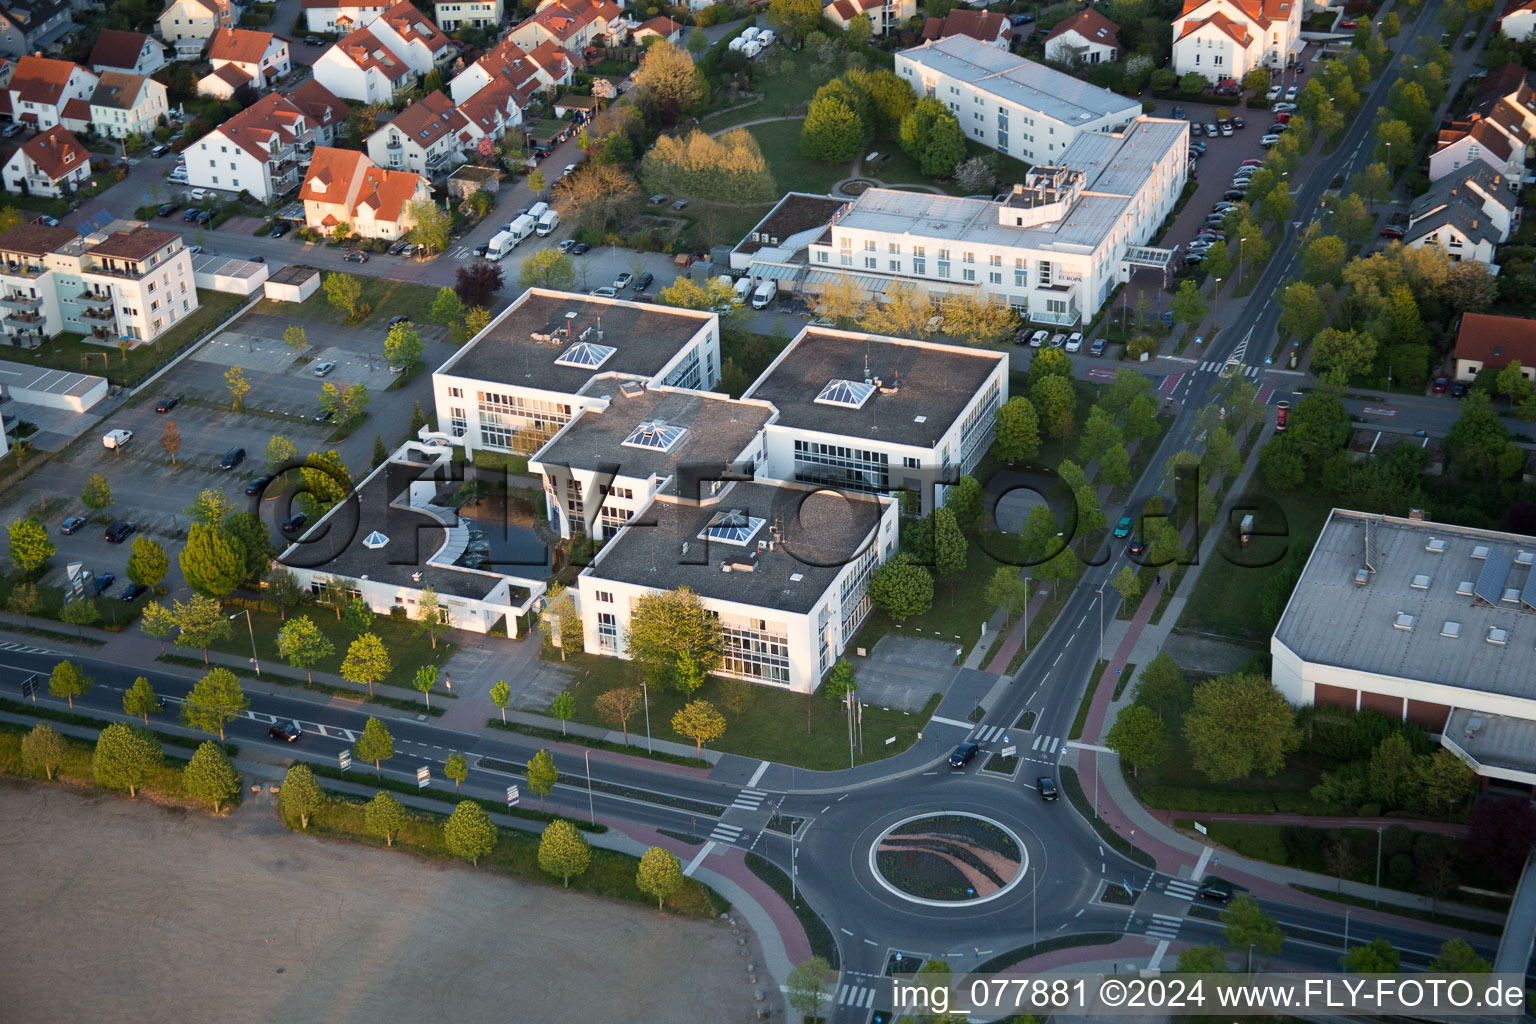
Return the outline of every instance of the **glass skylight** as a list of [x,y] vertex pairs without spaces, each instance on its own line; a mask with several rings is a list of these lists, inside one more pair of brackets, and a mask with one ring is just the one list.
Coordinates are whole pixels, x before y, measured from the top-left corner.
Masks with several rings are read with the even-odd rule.
[[818,403],[834,405],[855,409],[861,408],[874,392],[876,387],[872,384],[841,379],[831,379],[814,400]]
[[578,342],[572,345],[555,360],[557,365],[591,368],[599,367],[616,352],[616,348],[585,342]]
[[641,423],[630,433],[622,443],[627,446],[659,451],[668,451],[678,443],[687,433],[686,428],[675,426],[656,420]]
[[764,524],[764,519],[750,517],[738,510],[718,513],[699,537],[703,539],[741,546],[747,545]]

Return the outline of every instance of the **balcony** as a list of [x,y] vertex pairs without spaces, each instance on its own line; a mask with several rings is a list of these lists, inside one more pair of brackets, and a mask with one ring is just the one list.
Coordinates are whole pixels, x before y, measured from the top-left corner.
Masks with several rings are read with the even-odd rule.
[[35,279],[41,276],[45,272],[45,268],[39,265],[32,265],[15,262],[7,262],[0,269],[0,275],[29,279]]
[[115,311],[110,307],[89,307],[82,310],[79,314],[79,319],[104,324],[115,325],[117,321]]
[[403,148],[402,143],[397,139],[392,139],[386,143],[386,148],[389,150],[399,151]]
[[133,280],[140,279],[150,273],[153,268],[126,264],[113,264],[111,265],[89,265],[84,268],[84,273],[90,275],[99,275]]
[[0,308],[15,310],[23,312],[32,312],[39,309],[42,301],[40,297],[30,297],[19,295],[0,295]]
[[34,313],[8,312],[0,316],[0,321],[7,326],[16,328],[20,330],[36,330],[42,328],[43,318],[40,313]]

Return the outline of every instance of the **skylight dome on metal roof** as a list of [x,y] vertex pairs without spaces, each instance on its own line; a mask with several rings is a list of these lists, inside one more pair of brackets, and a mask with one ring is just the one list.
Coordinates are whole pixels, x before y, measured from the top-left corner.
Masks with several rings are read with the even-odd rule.
[[659,420],[641,423],[633,429],[622,443],[627,446],[660,451],[670,451],[687,433],[686,428],[671,425]]
[[715,515],[704,531],[698,536],[702,539],[742,546],[747,545],[764,523],[763,519],[748,516],[739,510],[734,509]]
[[585,342],[577,342],[571,346],[555,360],[557,365],[591,368],[599,367],[616,352],[616,348]]
[[855,409],[861,408],[876,390],[872,383],[865,383],[840,379],[831,379],[814,400],[818,403],[834,405]]
[[378,531],[374,531],[364,538],[362,542],[365,547],[371,550],[376,550],[382,548],[388,544],[390,538]]

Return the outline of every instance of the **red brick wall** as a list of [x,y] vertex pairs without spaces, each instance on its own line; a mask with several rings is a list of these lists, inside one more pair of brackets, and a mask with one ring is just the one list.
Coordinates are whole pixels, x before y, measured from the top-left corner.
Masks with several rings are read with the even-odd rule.
[[1314,703],[1318,705],[1338,706],[1353,711],[1357,706],[1357,691],[1353,689],[1321,684],[1315,684]]

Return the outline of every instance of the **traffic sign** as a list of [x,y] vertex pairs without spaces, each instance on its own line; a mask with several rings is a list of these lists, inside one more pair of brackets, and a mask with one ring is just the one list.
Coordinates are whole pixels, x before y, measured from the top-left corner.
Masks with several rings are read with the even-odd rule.
[[1016,755],[1017,749],[1015,746],[1008,746],[1001,749],[1001,757],[1012,757]]
[[28,676],[21,684],[21,693],[24,698],[29,698],[36,702],[36,693],[38,686],[38,675],[34,673]]
[[338,755],[339,766],[341,770],[346,770],[350,766],[352,759],[352,753],[350,747],[341,751]]
[[506,800],[509,808],[515,805],[519,802],[519,787],[516,785],[509,785],[506,791]]
[[427,766],[423,766],[418,769],[417,776],[418,789],[426,788],[430,782],[430,768]]

